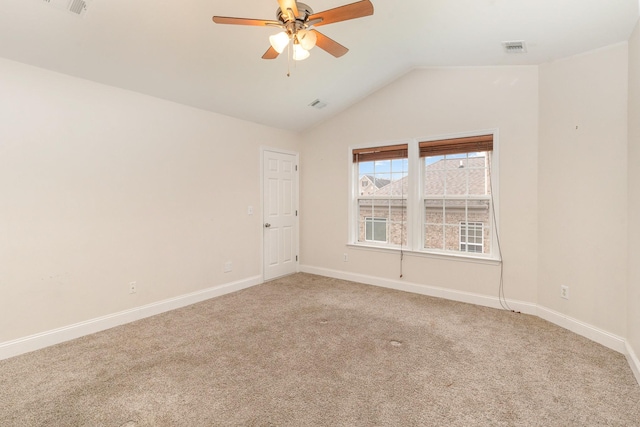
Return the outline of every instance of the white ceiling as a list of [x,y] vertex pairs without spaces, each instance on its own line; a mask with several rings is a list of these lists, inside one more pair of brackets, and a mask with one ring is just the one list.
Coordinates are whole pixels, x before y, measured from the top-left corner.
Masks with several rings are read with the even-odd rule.
[[[89,0],[86,14],[82,17],[56,8],[42,0],[0,0],[0,56],[32,65],[275,127],[299,131],[307,129],[346,108],[414,67],[429,66],[470,66],[538,64],[627,40],[638,20],[639,0],[372,0],[376,12],[371,16],[321,27],[321,32],[351,49],[344,57],[336,58],[315,47],[309,59],[291,65],[291,77],[287,77],[287,62],[285,54],[274,60],[262,60],[261,56],[269,46],[268,37],[279,30],[271,28],[213,24],[212,15],[266,19],[276,19],[277,0]],[[525,40],[529,53],[510,55],[503,52],[501,41]],[[355,0],[305,0],[316,12],[333,8]],[[329,105],[319,111],[307,105],[318,98]]]

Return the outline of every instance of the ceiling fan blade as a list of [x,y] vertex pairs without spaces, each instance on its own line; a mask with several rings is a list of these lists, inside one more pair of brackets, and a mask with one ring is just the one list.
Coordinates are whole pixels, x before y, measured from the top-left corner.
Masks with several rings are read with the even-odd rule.
[[279,5],[282,12],[286,13],[287,10],[291,10],[293,14],[292,20],[294,20],[297,16],[298,18],[299,13],[296,2],[295,0],[278,0]]
[[246,18],[240,18],[217,16],[213,16],[212,20],[216,23],[221,24],[243,25],[252,26],[274,26],[281,27],[282,25],[280,22],[271,20],[250,19]]
[[316,27],[333,23],[362,17],[372,15],[374,12],[373,4],[368,0],[363,0],[357,2],[338,7],[314,14],[309,16],[308,20],[312,21],[316,19],[321,19],[321,21],[315,24]]
[[270,46],[268,50],[266,51],[262,57],[262,59],[273,59],[277,58],[279,54],[274,48]]
[[317,46],[329,53],[335,57],[340,57],[347,53],[349,49],[330,38],[316,30],[311,30],[316,33],[317,38],[316,45]]

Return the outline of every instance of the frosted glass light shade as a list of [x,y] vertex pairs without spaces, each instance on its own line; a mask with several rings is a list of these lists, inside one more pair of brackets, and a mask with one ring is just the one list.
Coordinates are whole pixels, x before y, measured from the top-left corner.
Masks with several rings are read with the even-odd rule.
[[269,39],[271,45],[279,54],[282,53],[287,46],[289,42],[289,37],[287,33],[283,31],[277,34],[270,36]]
[[293,59],[297,61],[303,60],[309,57],[310,53],[306,50],[299,44],[294,44],[293,47]]
[[317,40],[317,36],[315,31],[304,30],[300,30],[297,34],[297,39],[300,46],[306,50],[312,49],[316,44]]

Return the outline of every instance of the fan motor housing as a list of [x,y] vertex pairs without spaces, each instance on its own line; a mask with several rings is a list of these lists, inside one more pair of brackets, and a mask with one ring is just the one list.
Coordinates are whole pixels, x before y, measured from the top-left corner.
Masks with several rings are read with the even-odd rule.
[[[296,21],[301,21],[302,23],[306,22],[309,16],[313,14],[312,8],[304,3],[296,2],[296,5],[298,9],[299,15],[296,19]],[[278,8],[276,12],[277,20],[285,24],[289,21],[288,18],[288,14],[283,14],[281,8]]]

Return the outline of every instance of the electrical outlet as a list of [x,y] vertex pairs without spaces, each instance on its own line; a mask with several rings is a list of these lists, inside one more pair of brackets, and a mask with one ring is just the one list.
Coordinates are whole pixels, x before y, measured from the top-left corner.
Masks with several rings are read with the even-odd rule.
[[233,271],[232,270],[232,262],[230,261],[228,261],[224,263],[224,271],[225,273]]
[[134,281],[129,283],[129,293],[132,294],[136,293],[137,291],[137,283]]
[[560,294],[561,298],[569,300],[569,287],[565,285],[561,285]]
[[348,255],[349,254],[345,253],[343,255],[343,262],[348,262]]

